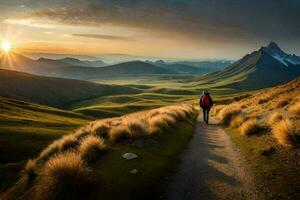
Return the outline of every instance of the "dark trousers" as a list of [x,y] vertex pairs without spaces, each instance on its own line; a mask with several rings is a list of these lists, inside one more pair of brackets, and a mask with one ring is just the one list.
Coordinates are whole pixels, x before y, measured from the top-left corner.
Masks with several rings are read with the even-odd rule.
[[209,117],[210,107],[204,107],[202,108],[203,112],[203,116],[204,122],[206,122],[207,125],[209,121]]

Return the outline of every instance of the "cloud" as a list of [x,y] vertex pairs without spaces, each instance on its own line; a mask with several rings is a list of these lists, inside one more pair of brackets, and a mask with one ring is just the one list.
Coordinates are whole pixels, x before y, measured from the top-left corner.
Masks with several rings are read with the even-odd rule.
[[[176,34],[184,37],[196,39],[204,41],[216,41],[220,40],[230,42],[236,40],[249,42],[253,41],[269,39],[274,40],[281,40],[300,41],[300,26],[298,26],[298,19],[300,19],[300,3],[296,0],[280,0],[276,1],[272,0],[238,0],[163,0],[75,0],[56,0],[50,1],[42,0],[37,3],[32,3],[33,11],[22,16],[23,19],[33,20],[42,19],[46,19],[74,26],[85,26],[100,27],[103,25],[124,26],[130,28],[146,30],[150,32],[165,32],[161,35]],[[34,23],[28,25],[34,25]]]
[[72,34],[72,36],[81,37],[91,38],[105,40],[110,40],[125,41],[133,41],[134,39],[130,37],[126,37],[116,36],[109,35],[93,34]]
[[3,22],[3,23],[8,24],[20,25],[32,27],[41,28],[51,29],[55,27],[54,25],[46,24],[42,22],[32,19],[5,19]]

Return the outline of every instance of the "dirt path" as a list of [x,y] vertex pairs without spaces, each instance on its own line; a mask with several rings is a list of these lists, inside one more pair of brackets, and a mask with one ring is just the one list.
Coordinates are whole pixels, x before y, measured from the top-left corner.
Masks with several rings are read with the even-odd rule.
[[257,194],[255,189],[254,178],[244,159],[221,126],[218,125],[214,119],[209,126],[201,122],[201,118],[199,117],[196,129],[196,133],[191,141],[187,150],[183,156],[181,165],[177,174],[171,180],[171,184],[167,192],[166,199],[175,200],[207,200],[222,199],[227,200],[231,199],[238,200],[251,200],[262,199]]

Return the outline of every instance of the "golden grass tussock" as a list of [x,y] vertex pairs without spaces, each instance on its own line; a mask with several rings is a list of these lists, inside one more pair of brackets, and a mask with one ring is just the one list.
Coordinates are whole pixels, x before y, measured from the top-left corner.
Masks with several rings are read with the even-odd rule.
[[95,160],[100,156],[108,151],[108,147],[105,143],[103,139],[99,137],[94,135],[91,135],[82,140],[79,147],[79,151],[81,156],[83,160],[89,163]]
[[218,115],[218,117],[221,121],[223,124],[228,125],[229,125],[232,119],[236,116],[240,114],[241,114],[242,110],[239,104],[233,104],[226,106],[222,109],[220,111]]
[[233,128],[239,128],[247,119],[247,117],[241,114],[236,116],[231,120],[230,125],[230,127]]
[[240,131],[242,135],[247,136],[256,135],[254,134],[259,134],[262,128],[257,119],[250,119],[246,121],[240,126]]
[[168,130],[171,126],[175,124],[176,120],[172,117],[169,115],[163,114],[165,115],[160,115],[150,118],[148,121],[151,132],[163,132]]
[[74,149],[79,143],[78,139],[77,139],[75,134],[71,134],[69,135],[63,136],[63,137],[55,141],[42,151],[38,159],[41,160],[45,161],[46,160],[50,157],[60,152],[61,152]]
[[216,105],[218,106],[214,106],[212,109],[212,115],[217,116],[221,110],[226,106],[224,105]]
[[268,102],[270,100],[267,98],[262,98],[258,100],[258,104],[263,104]]
[[35,175],[36,164],[36,160],[31,159],[29,160],[28,160],[23,170],[22,169],[22,173],[28,176],[29,178],[33,178],[36,174]]
[[118,125],[120,126],[113,127],[110,129],[109,134],[109,139],[114,142],[122,142],[131,138],[132,136],[130,131],[128,127],[123,125]]
[[297,102],[293,105],[289,107],[289,112],[294,113],[292,114],[300,115],[300,101]]
[[127,126],[131,134],[131,135],[136,136],[140,136],[144,135],[148,132],[147,128],[147,124],[142,121],[143,120],[131,119],[127,119],[124,124],[126,125],[124,126]]
[[276,139],[279,144],[283,146],[292,148],[297,146],[298,145],[297,136],[297,132],[296,128],[289,119],[285,119],[283,120],[282,120],[272,126],[272,133],[274,138]]
[[275,103],[275,108],[282,108],[287,105],[289,104],[290,100],[291,99],[287,99],[281,98]]
[[267,119],[267,124],[271,126],[276,123],[282,120],[283,118],[283,117],[280,113],[276,112],[273,112]]
[[40,171],[38,181],[35,187],[34,199],[52,200],[57,199],[85,199],[89,197],[91,188],[93,188],[95,183],[92,179],[91,171],[84,163],[79,154],[72,152],[67,152],[65,153],[59,154],[47,161]]

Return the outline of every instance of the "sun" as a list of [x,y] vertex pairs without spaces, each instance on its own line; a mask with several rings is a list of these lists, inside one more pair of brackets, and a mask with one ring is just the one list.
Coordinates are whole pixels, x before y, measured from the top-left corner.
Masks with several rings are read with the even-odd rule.
[[12,47],[10,42],[8,41],[4,41],[3,43],[2,41],[2,46],[1,47],[3,52],[5,53],[9,53],[11,51]]

